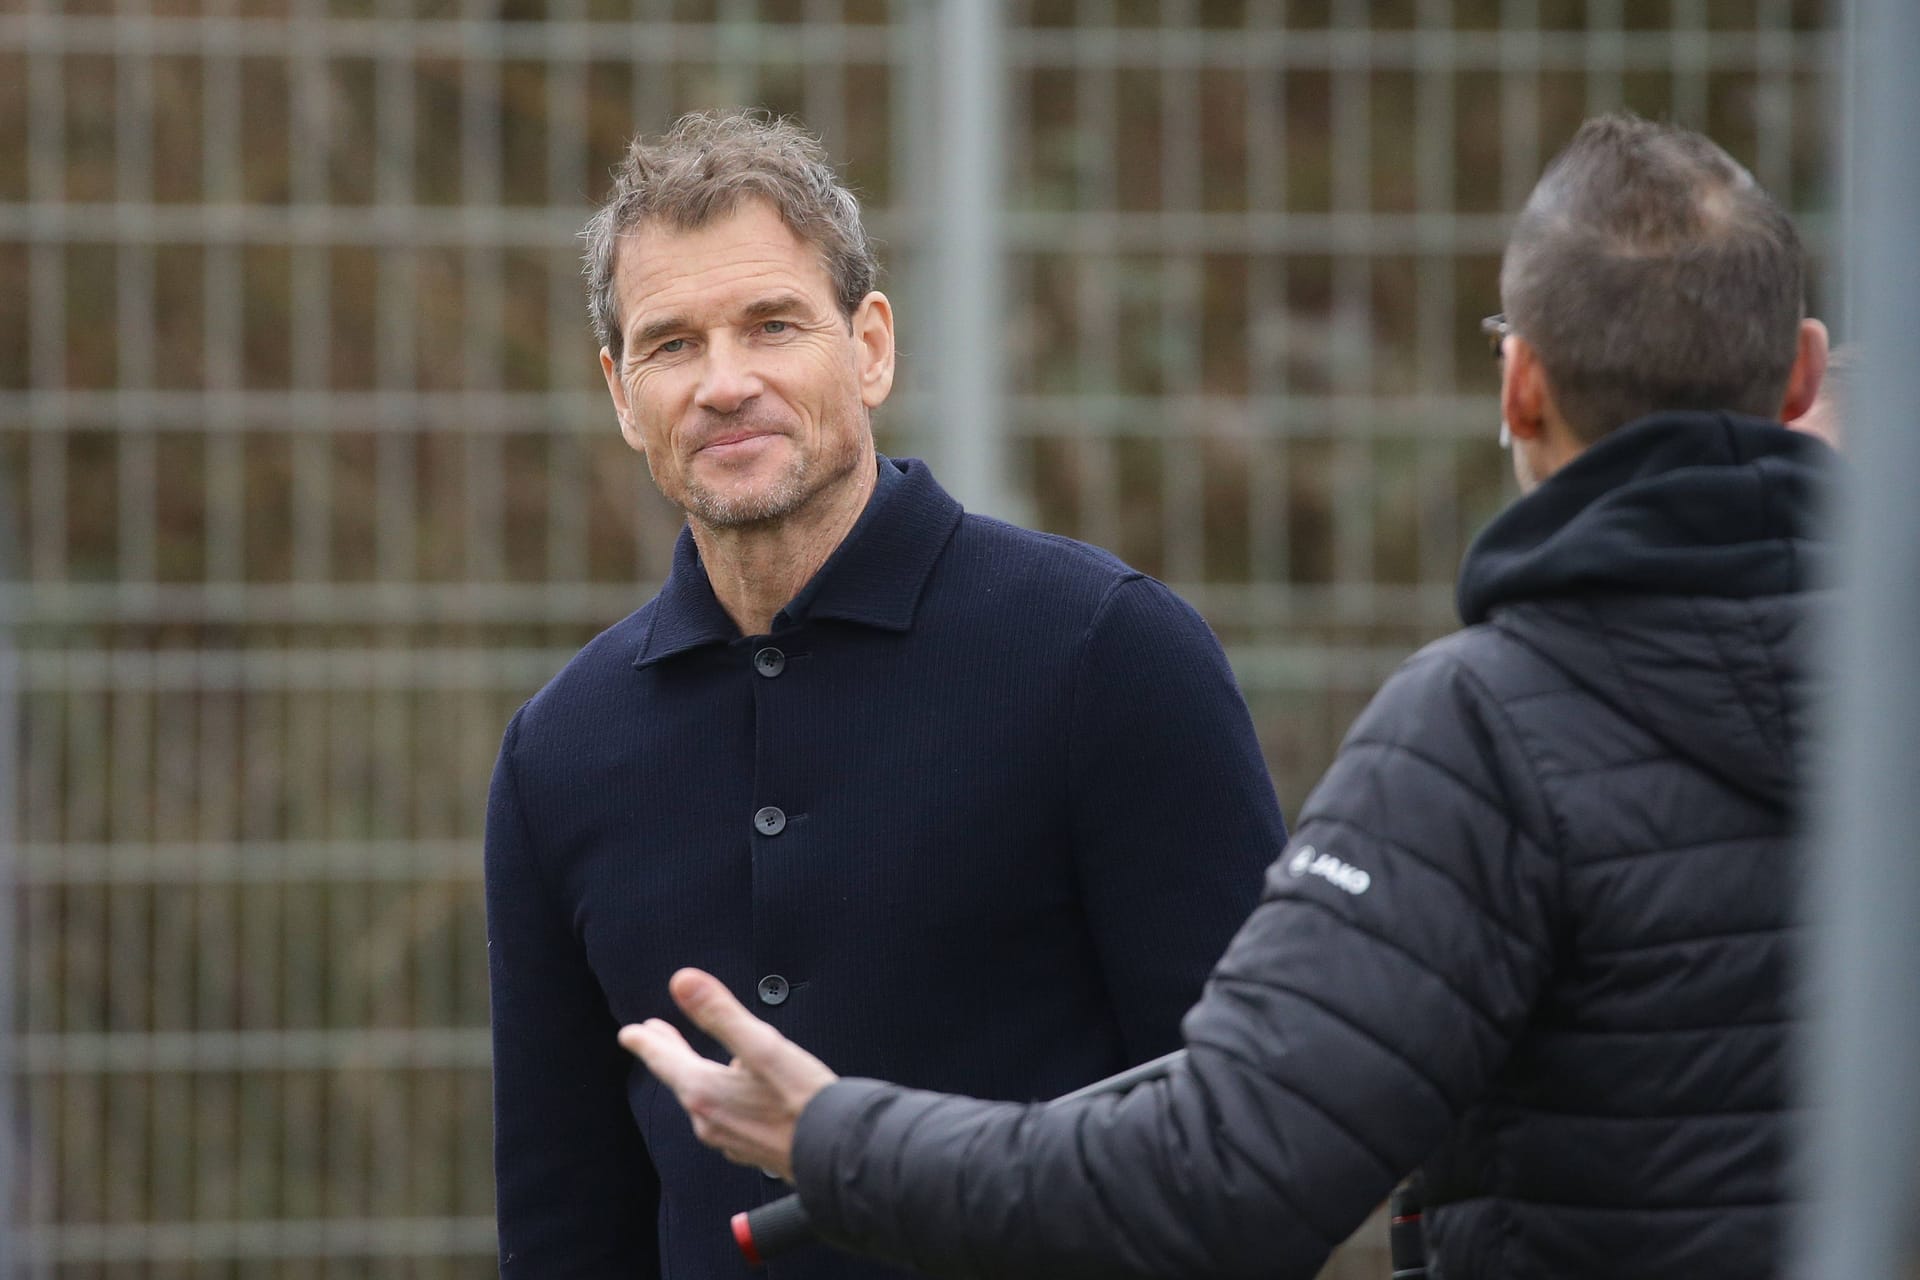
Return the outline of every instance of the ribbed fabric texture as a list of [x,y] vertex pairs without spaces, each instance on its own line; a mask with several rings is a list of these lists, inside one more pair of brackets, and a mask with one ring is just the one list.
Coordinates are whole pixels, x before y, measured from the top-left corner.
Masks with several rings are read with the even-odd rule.
[[[685,533],[662,595],[591,643],[509,726],[489,802],[487,888],[495,1047],[497,1184],[504,1274],[542,1277],[645,1275],[743,1277],[726,1220],[785,1189],[698,1146],[681,1111],[612,1040],[620,1023],[667,1016],[718,1057],[668,1006],[666,979],[688,963],[714,971],[759,1014],[839,1070],[997,1098],[1046,1098],[1168,1050],[1214,959],[1257,900],[1261,874],[1286,837],[1250,721],[1218,645],[1196,614],[1158,583],[1083,545],[963,514],[920,463],[882,460],[877,494],[847,540],[763,637],[741,637],[714,598]],[[892,1274],[818,1250],[772,1269],[779,1280]]]

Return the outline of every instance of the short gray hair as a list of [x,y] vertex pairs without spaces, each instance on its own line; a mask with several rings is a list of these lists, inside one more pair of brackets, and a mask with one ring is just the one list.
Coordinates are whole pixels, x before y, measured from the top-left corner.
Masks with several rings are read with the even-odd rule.
[[1704,135],[1616,113],[1587,121],[1541,179],[1517,220],[1503,262],[1500,293],[1512,332],[1536,349],[1562,415],[1578,437],[1588,442],[1642,416],[1671,409],[1727,410],[1766,417],[1777,415],[1797,353],[1799,323],[1804,314],[1805,253],[1789,218],[1743,168]]
[[614,277],[619,239],[650,220],[682,231],[698,229],[735,212],[743,200],[757,198],[769,202],[794,234],[819,250],[843,315],[850,319],[875,282],[879,266],[862,221],[858,199],[837,177],[820,142],[791,121],[759,111],[735,110],[685,114],[657,142],[636,136],[615,175],[612,190],[582,231],[590,319],[596,336],[617,362],[624,345]]

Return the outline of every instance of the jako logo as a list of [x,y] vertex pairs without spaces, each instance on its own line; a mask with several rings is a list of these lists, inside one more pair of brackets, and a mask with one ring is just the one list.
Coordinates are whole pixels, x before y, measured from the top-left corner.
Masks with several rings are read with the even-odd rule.
[[1288,873],[1295,878],[1311,875],[1323,878],[1336,887],[1352,895],[1364,894],[1370,886],[1371,878],[1367,872],[1344,862],[1329,854],[1321,854],[1311,844],[1301,846],[1289,861]]

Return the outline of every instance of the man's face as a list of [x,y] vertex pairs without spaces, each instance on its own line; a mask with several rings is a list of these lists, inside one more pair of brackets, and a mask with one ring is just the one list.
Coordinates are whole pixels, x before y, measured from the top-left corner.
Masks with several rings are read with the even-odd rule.
[[860,483],[856,470],[873,455],[869,413],[890,391],[893,355],[891,311],[883,294],[868,294],[850,323],[837,306],[832,282],[816,249],[795,235],[769,204],[754,199],[706,227],[686,232],[649,222],[622,238],[614,269],[625,348],[617,365],[603,348],[602,365],[627,442],[645,455],[655,483],[666,497],[708,527],[725,528],[779,521],[829,492]]

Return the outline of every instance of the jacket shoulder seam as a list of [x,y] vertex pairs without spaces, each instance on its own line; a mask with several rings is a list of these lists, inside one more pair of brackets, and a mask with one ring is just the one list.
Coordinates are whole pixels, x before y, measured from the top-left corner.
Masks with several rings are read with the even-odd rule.
[[1074,798],[1075,757],[1079,735],[1083,675],[1087,665],[1086,656],[1094,635],[1120,591],[1132,582],[1145,579],[1146,575],[1129,569],[1118,576],[1105,588],[1074,645],[1068,700],[1068,723],[1065,738],[1065,757],[1061,780],[1069,813],[1073,811]]
[[501,754],[503,768],[513,801],[515,819],[533,878],[538,885],[549,909],[558,914],[570,935],[574,926],[563,909],[563,899],[550,878],[550,870],[540,852],[540,846],[528,822],[515,756],[522,718],[531,703],[531,699],[515,713],[509,725]]
[[[1553,851],[1557,865],[1554,911],[1557,916],[1567,899],[1567,877],[1569,862],[1568,824],[1553,802],[1531,753],[1521,750],[1518,766],[1546,818],[1555,847]],[[1487,701],[1491,713],[1498,717],[1512,743],[1517,747],[1524,747],[1525,736],[1514,719],[1510,710],[1471,663],[1458,659],[1463,677],[1474,685]],[[1551,664],[1549,659],[1520,638],[1492,626],[1489,633],[1498,637],[1501,643],[1519,647],[1535,664],[1546,664],[1558,674],[1559,668]]]

